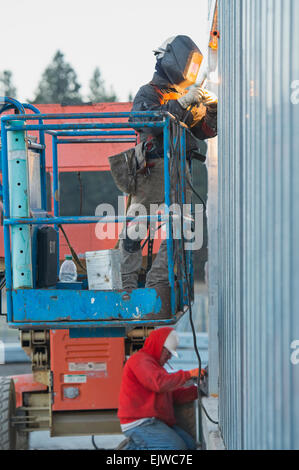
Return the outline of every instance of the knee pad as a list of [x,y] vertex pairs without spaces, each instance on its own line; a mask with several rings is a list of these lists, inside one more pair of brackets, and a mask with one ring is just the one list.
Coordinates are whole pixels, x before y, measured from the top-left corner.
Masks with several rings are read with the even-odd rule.
[[124,248],[127,252],[132,254],[138,252],[141,248],[141,241],[139,240],[133,240],[126,235],[126,238],[123,239],[123,246]]

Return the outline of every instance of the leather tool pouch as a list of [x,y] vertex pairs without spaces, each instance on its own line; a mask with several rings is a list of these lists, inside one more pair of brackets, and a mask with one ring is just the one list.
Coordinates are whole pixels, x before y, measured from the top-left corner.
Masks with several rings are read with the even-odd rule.
[[144,144],[143,142],[132,148],[127,150],[119,154],[115,155],[109,157],[109,162],[111,173],[115,183],[119,190],[125,193],[134,195],[136,192],[136,180],[137,174],[143,171],[146,167],[146,153],[144,149]]

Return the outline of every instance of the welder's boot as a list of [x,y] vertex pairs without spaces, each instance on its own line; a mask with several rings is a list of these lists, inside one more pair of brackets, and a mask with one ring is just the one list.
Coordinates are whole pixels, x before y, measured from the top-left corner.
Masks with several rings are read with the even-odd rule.
[[167,241],[163,240],[160,246],[160,248],[151,268],[147,275],[146,282],[146,288],[153,288],[159,286],[169,286],[168,262],[167,253]]
[[130,291],[138,288],[138,275],[141,268],[142,262],[142,254],[141,249],[133,253],[126,250],[124,246],[124,240],[120,241],[121,264],[122,286],[123,290]]

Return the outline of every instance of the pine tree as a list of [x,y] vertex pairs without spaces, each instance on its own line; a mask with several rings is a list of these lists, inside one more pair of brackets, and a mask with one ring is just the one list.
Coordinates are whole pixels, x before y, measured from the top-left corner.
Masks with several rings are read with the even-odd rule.
[[90,91],[89,98],[93,103],[98,102],[113,102],[117,101],[117,97],[112,87],[110,87],[110,93],[107,92],[105,86],[104,80],[101,78],[101,74],[100,70],[97,66],[94,71],[93,75],[89,83]]
[[58,50],[49,66],[45,70],[37,89],[33,103],[55,103],[69,105],[82,104],[82,98],[79,91],[81,87],[77,80],[77,74],[71,65],[65,61],[63,53]]
[[15,87],[12,82],[12,72],[8,70],[4,70],[0,75],[0,94],[1,96],[5,96],[13,98],[16,98],[17,92],[16,88]]

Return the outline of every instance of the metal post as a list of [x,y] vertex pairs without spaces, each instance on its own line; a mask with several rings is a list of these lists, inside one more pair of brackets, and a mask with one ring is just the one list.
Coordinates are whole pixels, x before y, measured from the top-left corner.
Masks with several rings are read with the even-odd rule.
[[[59,217],[59,184],[58,161],[58,150],[57,137],[53,135],[52,140],[53,165],[53,201],[54,217]],[[59,228],[57,224],[54,227],[57,233],[57,275],[59,275],[60,265],[60,261],[59,256],[60,258],[59,233]]]
[[[15,130],[9,132],[7,140],[8,173],[9,185],[9,191],[10,213],[11,217],[25,218],[30,216],[29,193],[28,170],[27,147],[24,130]],[[13,280],[13,289],[33,287],[32,270],[32,260],[31,239],[30,226],[21,224],[11,228],[12,254]],[[18,121],[10,121],[16,128],[22,123]]]
[[172,225],[172,221],[169,216],[170,212],[170,203],[171,205],[170,197],[171,185],[170,181],[169,164],[170,157],[169,142],[169,118],[167,118],[163,131],[164,139],[164,174],[165,196],[165,213],[168,217],[167,229],[167,246],[168,266],[168,270],[169,280],[171,291],[171,306],[172,314],[176,313],[175,312],[175,302],[174,279],[174,267],[173,248]]
[[[186,202],[185,197],[185,188],[186,166],[186,146],[185,131],[182,132],[182,129],[180,129],[180,148],[181,152],[180,153],[181,175],[181,183],[180,181],[181,186],[182,206],[181,210],[185,211],[184,210],[184,206]],[[186,264],[189,265],[188,257],[188,253],[186,253],[186,258],[184,255],[183,250],[185,250],[185,240],[184,233],[185,225],[183,224],[181,236],[182,237],[181,242],[183,256],[186,260]],[[188,301],[188,290],[187,279],[185,279],[185,272],[183,272],[183,284],[184,298],[184,302]],[[189,267],[186,272],[189,274]]]
[[[11,265],[10,237],[10,231],[9,226],[3,226],[4,237],[5,259],[5,268],[7,300],[7,320],[12,322],[12,301],[11,290],[12,286]],[[6,156],[7,154],[7,135],[5,127],[5,123],[1,122],[1,138],[2,152],[1,150],[2,158],[2,171],[3,193],[3,211],[4,219],[10,217],[9,203],[8,182],[8,164]]]
[[[47,211],[47,204],[46,181],[46,172],[45,149],[45,135],[44,130],[41,129],[39,132],[39,141],[42,147],[42,149],[40,155],[40,165],[41,187],[41,209],[45,211]],[[40,114],[40,111],[36,107],[31,104],[25,104],[23,105],[25,109],[29,109],[38,115]],[[43,120],[39,118],[39,116],[37,116],[38,121],[40,125],[43,125]]]

